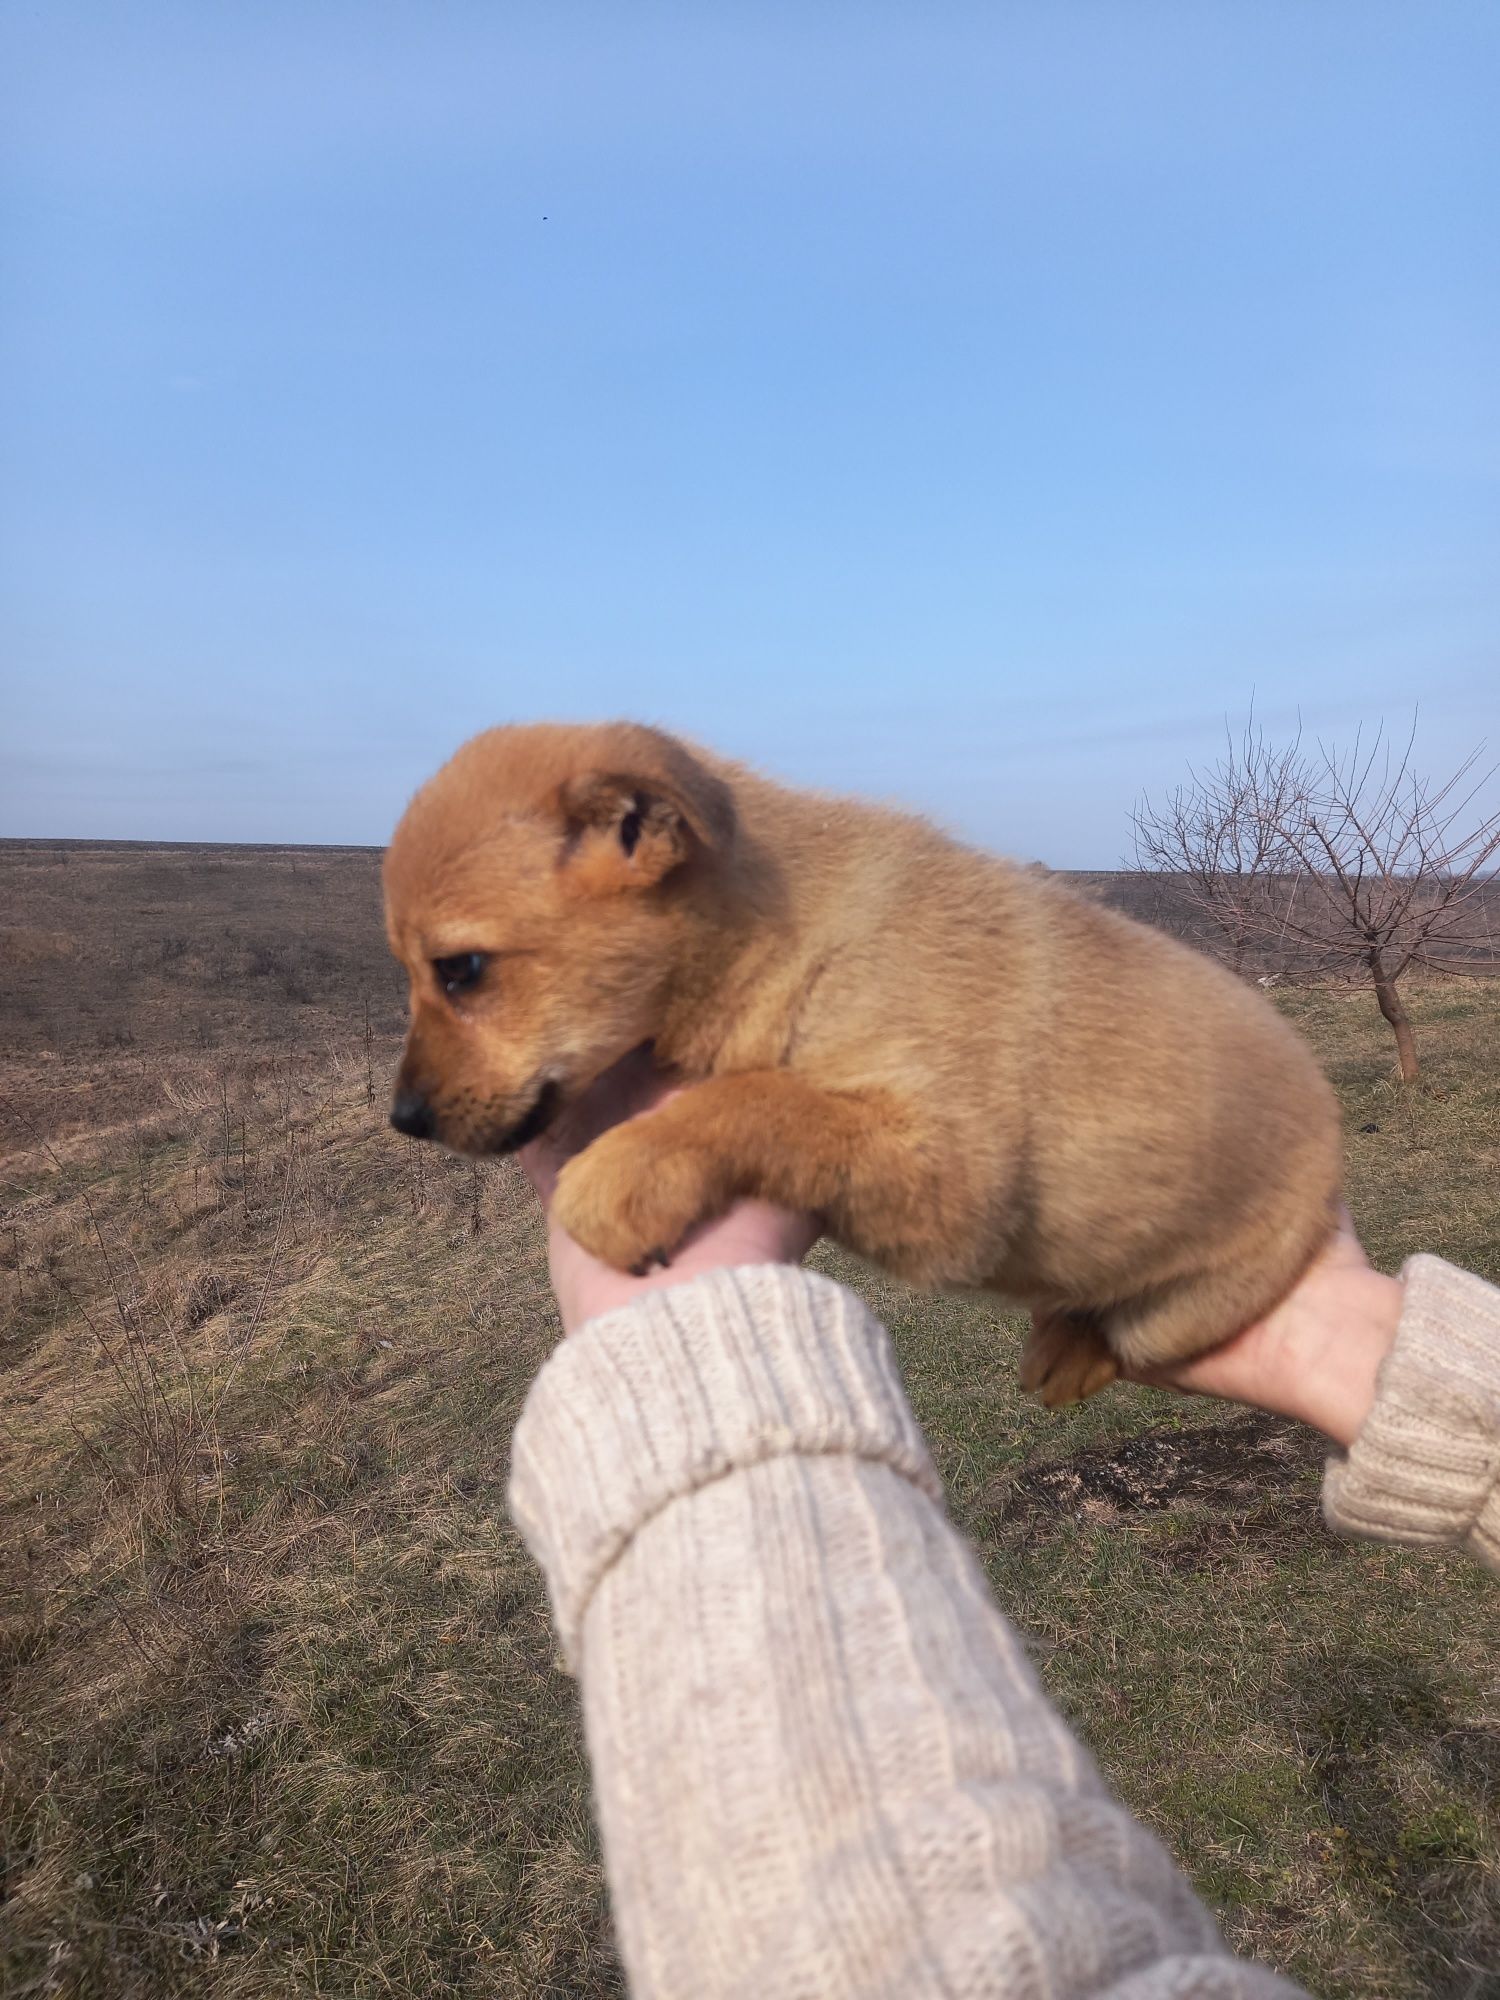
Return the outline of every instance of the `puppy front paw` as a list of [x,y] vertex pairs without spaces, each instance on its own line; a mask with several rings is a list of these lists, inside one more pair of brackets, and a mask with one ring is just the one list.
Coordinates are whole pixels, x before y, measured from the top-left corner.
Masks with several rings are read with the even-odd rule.
[[650,1132],[653,1114],[611,1128],[566,1164],[559,1177],[552,1205],[552,1217],[589,1253],[618,1269],[642,1275],[654,1265],[666,1265],[686,1234],[726,1205],[712,1161],[702,1150]]

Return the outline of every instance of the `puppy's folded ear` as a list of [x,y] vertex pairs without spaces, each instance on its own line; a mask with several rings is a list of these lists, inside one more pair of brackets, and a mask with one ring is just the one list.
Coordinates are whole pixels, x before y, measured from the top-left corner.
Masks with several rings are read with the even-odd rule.
[[670,767],[637,773],[599,770],[579,774],[563,784],[557,802],[568,832],[567,866],[579,885],[601,893],[653,886],[695,856],[723,851],[733,838],[734,816],[728,787],[686,753],[679,750]]

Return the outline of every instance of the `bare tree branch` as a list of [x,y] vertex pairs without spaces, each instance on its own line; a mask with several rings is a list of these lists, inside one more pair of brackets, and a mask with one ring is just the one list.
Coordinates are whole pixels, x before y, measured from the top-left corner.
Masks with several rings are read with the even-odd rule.
[[1369,978],[1396,1038],[1403,1079],[1418,1075],[1414,1035],[1396,984],[1413,967],[1454,975],[1495,969],[1493,914],[1499,899],[1500,811],[1476,817],[1480,795],[1495,774],[1476,749],[1440,784],[1415,769],[1415,721],[1398,747],[1378,728],[1371,737],[1361,728],[1345,753],[1323,744],[1305,754],[1300,734],[1284,747],[1269,743],[1252,718],[1237,738],[1226,730],[1226,752],[1160,803],[1144,797],[1132,815],[1137,866],[1173,881],[1189,932],[1244,975],[1348,973]]

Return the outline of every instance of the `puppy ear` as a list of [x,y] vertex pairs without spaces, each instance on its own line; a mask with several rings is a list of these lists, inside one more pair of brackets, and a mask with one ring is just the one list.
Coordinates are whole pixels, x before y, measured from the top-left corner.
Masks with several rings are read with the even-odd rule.
[[638,774],[616,771],[591,771],[567,780],[557,800],[568,831],[568,865],[581,885],[603,892],[653,886],[695,856],[724,848],[733,835],[733,811],[726,785],[684,755],[681,769]]

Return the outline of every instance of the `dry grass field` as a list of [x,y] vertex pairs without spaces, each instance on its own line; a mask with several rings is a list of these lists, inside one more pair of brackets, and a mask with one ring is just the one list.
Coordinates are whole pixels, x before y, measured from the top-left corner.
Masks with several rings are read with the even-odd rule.
[[[0,1991],[15,1996],[601,1996],[620,1992],[590,1819],[573,1686],[557,1668],[540,1585],[503,1511],[508,1437],[526,1386],[556,1337],[536,1216],[511,1166],[475,1170],[391,1134],[384,1105],[403,1001],[379,933],[376,856],[360,851],[162,849],[0,845],[0,1717]],[[1129,1389],[1050,1418],[1020,1400],[1012,1376],[1020,1326],[981,1301],[922,1298],[820,1249],[887,1316],[959,1520],[1033,1646],[1048,1684],[1131,1805],[1161,1832],[1221,1915],[1229,1936],[1325,1995],[1480,2000],[1500,1992],[1500,1593],[1466,1561],[1339,1544],[1318,1523],[1316,1440],[1267,1418]],[[1371,998],[1331,987],[1280,995],[1327,1062],[1346,1107],[1350,1195],[1373,1255],[1387,1267],[1421,1247],[1500,1276],[1500,984],[1415,989],[1427,1085],[1403,1093]]]

